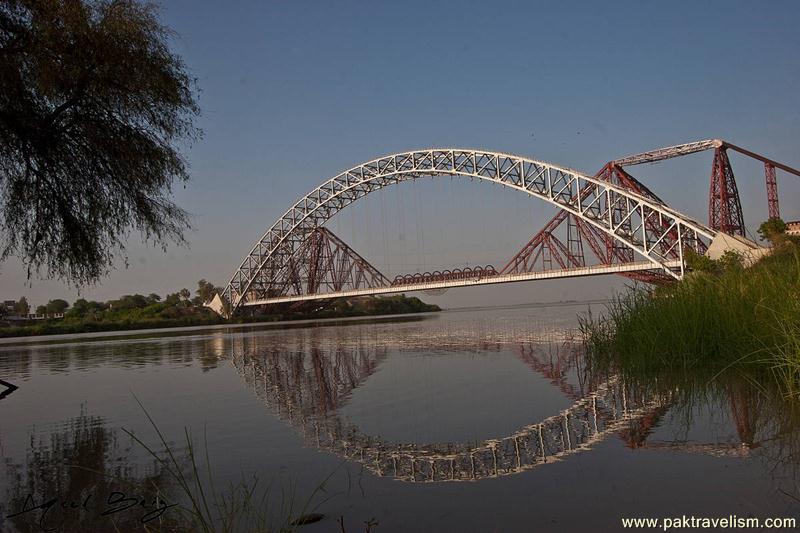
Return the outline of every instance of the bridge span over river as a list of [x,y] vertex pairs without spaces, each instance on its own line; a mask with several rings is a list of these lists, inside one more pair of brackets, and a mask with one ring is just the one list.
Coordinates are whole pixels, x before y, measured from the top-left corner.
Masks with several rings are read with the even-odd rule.
[[[333,176],[296,202],[268,228],[243,259],[223,291],[209,305],[219,313],[230,314],[247,307],[326,301],[340,298],[614,273],[649,283],[664,283],[684,277],[687,253],[706,254],[721,234],[726,236],[724,245],[756,250],[756,244],[747,240],[739,196],[727,150],[764,162],[769,216],[779,216],[776,169],[799,176],[798,170],[721,140],[707,140],[669,147],[611,161],[593,176],[572,169],[507,153],[457,148],[427,149],[393,154],[366,162]],[[397,275],[390,280],[324,225],[334,215],[378,189],[427,177],[463,177],[499,185],[558,208],[557,214],[501,268],[488,266]],[[624,169],[629,166],[687,155],[706,150],[714,150],[709,199],[709,223],[703,224],[668,205]]]

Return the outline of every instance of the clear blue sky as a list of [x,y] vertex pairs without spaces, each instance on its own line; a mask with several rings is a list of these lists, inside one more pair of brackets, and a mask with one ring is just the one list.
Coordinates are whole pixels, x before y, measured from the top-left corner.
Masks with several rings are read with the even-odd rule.
[[[593,173],[608,159],[652,148],[705,138],[722,138],[800,168],[800,2],[362,2],[211,2],[172,0],[163,4],[162,19],[178,33],[174,45],[198,80],[205,138],[188,151],[193,181],[175,193],[179,203],[195,215],[190,248],[170,248],[166,254],[131,237],[128,269],[122,265],[101,284],[81,291],[88,298],[106,299],[128,292],[173,292],[185,286],[193,290],[199,277],[224,285],[245,252],[291,202],[340,170],[385,153],[430,146],[480,147],[535,157]],[[402,271],[488,262],[500,267],[553,212],[546,205],[491,186],[444,181],[403,185],[372,196],[331,220],[332,228],[380,268],[393,275]],[[679,210],[705,221],[711,154],[706,152],[681,161],[634,168],[633,173]],[[436,301],[449,305],[537,301],[607,295],[618,284],[615,277],[451,292]],[[34,305],[56,296],[74,300],[78,292],[56,281],[26,283],[23,269],[13,258],[1,267],[2,298],[27,296]],[[767,216],[762,170],[732,155],[748,226],[754,228]],[[800,179],[779,173],[782,214],[788,219],[800,219]]]

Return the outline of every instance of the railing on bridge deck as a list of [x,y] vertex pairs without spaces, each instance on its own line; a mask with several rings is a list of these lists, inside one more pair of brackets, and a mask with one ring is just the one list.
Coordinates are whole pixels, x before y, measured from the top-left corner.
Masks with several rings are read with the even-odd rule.
[[413,285],[417,284],[439,282],[465,280],[482,279],[498,275],[498,273],[492,265],[488,265],[484,267],[477,266],[473,268],[467,267],[463,269],[457,268],[439,271],[400,275],[396,276],[391,283],[391,286]]

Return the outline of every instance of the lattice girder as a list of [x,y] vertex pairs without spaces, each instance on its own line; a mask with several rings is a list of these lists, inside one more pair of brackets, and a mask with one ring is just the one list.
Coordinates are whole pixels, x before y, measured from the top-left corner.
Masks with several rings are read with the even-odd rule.
[[[517,273],[547,270],[553,268],[553,258],[563,268],[587,265],[583,243],[587,244],[599,262],[606,265],[629,263],[636,260],[634,251],[631,247],[590,225],[567,211],[561,210],[502,268],[502,273]],[[663,201],[622,168],[611,162],[604,166],[595,176],[598,179],[636,193],[652,201],[663,205]],[[615,225],[621,224],[625,232],[630,233],[633,229],[627,214],[631,204],[618,199],[613,206],[611,219]],[[678,238],[674,233],[669,239],[657,241],[665,257],[679,258],[675,248],[670,248],[670,242]],[[662,281],[670,276],[655,276],[649,272],[633,272],[619,274],[624,276],[647,281],[655,280]],[[653,219],[653,213],[644,221],[648,228],[647,236],[659,235],[660,231],[655,226],[658,221]],[[580,193],[584,199],[597,185],[590,183]],[[566,243],[555,234],[566,234]],[[600,216],[600,212],[592,206],[594,216]],[[653,246],[654,242],[650,241],[647,246]]]
[[251,285],[249,295],[254,299],[259,299],[290,295],[323,294],[344,291],[389,286],[390,282],[385,276],[328,229],[323,227],[318,227],[308,232],[300,246],[288,257],[281,254],[274,254],[270,261],[260,272]]
[[745,228],[741,203],[734,175],[725,148],[721,147],[715,150],[711,176],[709,198],[709,224],[712,228],[731,234],[745,236]]
[[[264,233],[244,259],[232,277],[225,291],[233,311],[246,304],[252,287],[264,284],[263,273],[271,268],[269,264],[282,264],[300,248],[309,231],[321,226],[337,212],[373,191],[394,184],[427,176],[460,176],[480,179],[505,186],[543,200],[573,215],[634,250],[638,254],[675,278],[682,277],[683,270],[675,271],[665,265],[673,250],[681,256],[684,247],[698,248],[702,239],[711,240],[717,232],[666,206],[615,185],[567,168],[509,154],[476,150],[450,149],[430,149],[386,156],[357,166],[330,179],[299,200]],[[614,206],[625,206],[625,216],[620,220],[613,217]],[[577,194],[586,189],[588,194]]]

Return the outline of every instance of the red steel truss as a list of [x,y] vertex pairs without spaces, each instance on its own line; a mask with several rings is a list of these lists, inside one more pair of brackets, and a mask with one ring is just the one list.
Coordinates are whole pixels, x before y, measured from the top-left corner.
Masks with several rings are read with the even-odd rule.
[[714,229],[730,234],[745,236],[745,229],[741,204],[731,165],[724,147],[715,148],[710,184],[709,201],[709,226]]
[[[609,265],[632,262],[636,259],[633,249],[622,244],[583,220],[565,211],[560,211],[511,259],[501,271],[502,274],[507,274],[549,270],[556,268],[570,268],[586,266],[587,262],[584,252],[584,241],[588,246],[601,264]],[[614,162],[610,162],[597,173],[595,177],[634,192],[658,203],[663,203],[654,193]],[[612,218],[615,225],[632,232],[629,206],[625,203],[616,203],[612,211]],[[666,282],[669,276],[655,271],[624,273],[626,277],[650,283]],[[678,235],[671,235],[672,239],[664,239],[659,245],[665,257],[677,258],[677,250],[670,246],[670,241],[676,239]],[[589,184],[579,193],[583,195],[589,194],[593,185]],[[649,226],[657,225],[659,221],[648,219],[645,223]],[[560,239],[557,234],[566,232],[566,239]]]
[[[609,162],[594,176],[635,192],[651,200],[663,203],[659,198],[626,171],[623,167],[665,160],[713,149],[714,155],[710,184],[709,207],[709,226],[727,233],[744,236],[745,228],[740,200],[732,168],[727,153],[729,149],[764,163],[769,217],[779,217],[776,168],[800,177],[800,171],[722,140],[710,139],[644,152]],[[564,211],[560,211],[510,260],[500,273],[515,273],[586,266],[585,243],[600,263],[608,265],[634,261],[634,250],[609,237],[585,222]],[[656,271],[619,274],[630,278],[653,283],[670,281],[670,277]],[[626,204],[618,203],[613,210],[614,224],[621,224],[622,228],[631,230]],[[657,244],[665,256],[676,257],[676,251],[667,238]],[[658,221],[648,220],[647,225],[656,225]],[[591,184],[580,194],[588,194]]]
[[777,187],[776,168],[799,177],[799,170],[720,139],[711,139],[664,148],[622,158],[613,162],[620,166],[628,166],[664,160],[711,149],[715,150],[711,179],[709,206],[709,224],[714,229],[736,233],[744,229],[741,206],[731,165],[727,155],[728,149],[764,164],[769,217],[780,217]]
[[300,247],[271,278],[274,282],[265,290],[270,297],[324,293],[384,286],[388,286],[390,282],[385,276],[329,230],[324,227],[318,227],[311,231]]
[[770,163],[764,163],[765,167],[765,176],[768,202],[769,218],[780,218],[776,178],[775,166]]

